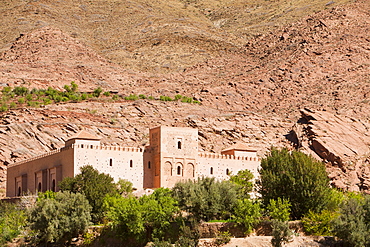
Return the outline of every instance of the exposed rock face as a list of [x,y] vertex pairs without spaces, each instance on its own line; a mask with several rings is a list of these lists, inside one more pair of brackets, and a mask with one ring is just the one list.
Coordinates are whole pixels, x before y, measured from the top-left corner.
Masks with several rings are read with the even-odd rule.
[[346,190],[357,191],[362,190],[370,194],[370,176],[369,172],[370,150],[370,125],[369,121],[346,117],[324,111],[314,111],[307,109],[301,110],[302,117],[295,126],[288,137],[288,138],[294,142],[297,148],[301,148],[306,151],[320,158],[327,163],[327,170],[334,186]]

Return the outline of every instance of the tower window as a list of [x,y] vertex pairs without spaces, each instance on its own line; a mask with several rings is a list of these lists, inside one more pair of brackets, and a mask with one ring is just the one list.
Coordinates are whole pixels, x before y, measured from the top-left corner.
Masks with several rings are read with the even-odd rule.
[[113,165],[113,161],[112,157],[109,161],[109,165],[112,166]]
[[180,149],[182,148],[182,144],[181,141],[178,141],[177,144],[177,148]]
[[130,166],[132,169],[133,165],[133,160],[130,160]]
[[42,188],[42,186],[40,182],[38,184],[38,192],[41,192]]
[[226,169],[226,175],[229,175],[229,169]]
[[151,169],[151,163],[152,162],[148,161],[148,169]]
[[178,166],[177,169],[177,175],[181,175],[181,166]]
[[210,170],[210,174],[213,174],[213,167],[211,167]]

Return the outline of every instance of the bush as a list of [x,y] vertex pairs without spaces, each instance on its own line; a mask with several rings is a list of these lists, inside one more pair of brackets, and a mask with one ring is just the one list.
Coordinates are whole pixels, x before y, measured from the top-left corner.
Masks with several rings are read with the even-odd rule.
[[74,237],[78,237],[78,235],[86,232],[91,220],[90,212],[91,208],[86,198],[81,193],[57,192],[54,198],[45,198],[37,201],[36,205],[31,211],[29,219],[31,229],[36,232],[37,241],[46,243],[62,241],[69,241]]
[[24,87],[15,87],[12,92],[16,94],[18,96],[23,96],[27,95],[29,91],[28,88]]
[[229,243],[231,239],[231,234],[227,231],[225,232],[220,232],[216,237],[214,240],[214,244],[217,246],[219,246]]
[[290,209],[291,203],[290,205],[289,200],[278,198],[277,200],[271,199],[269,204],[267,207],[268,212],[269,216],[273,219],[279,220],[284,222],[289,220],[290,214]]
[[138,96],[134,94],[130,94],[130,95],[123,98],[126,100],[132,100],[133,101],[138,99]]
[[333,221],[333,231],[336,236],[342,239],[353,247],[368,246],[370,245],[370,197],[366,195],[365,199],[361,198],[350,198],[342,203],[340,207],[340,216]]
[[160,96],[160,101],[173,101],[173,99],[171,97],[167,96]]
[[319,212],[325,208],[330,200],[331,192],[329,186],[329,181],[324,164],[315,160],[311,157],[297,151],[290,152],[286,149],[278,150],[273,148],[270,154],[261,161],[260,177],[257,182],[258,190],[262,197],[263,203],[266,207],[272,199],[276,200],[280,198],[288,199],[291,204],[291,215],[293,219],[300,219],[311,210],[313,212]]
[[284,243],[288,242],[292,235],[292,231],[289,229],[288,222],[284,222],[277,220],[272,220],[272,237],[273,235],[271,242],[274,247],[282,247]]
[[99,87],[97,88],[93,91],[93,96],[98,98],[102,92],[103,90]]
[[19,98],[18,101],[18,103],[23,104],[25,103],[25,98]]
[[339,213],[327,210],[323,210],[322,212],[318,213],[311,212],[311,211],[302,218],[302,222],[304,227],[305,232],[306,232],[311,235],[322,236],[330,236],[333,234],[332,231],[333,230],[332,225],[333,220],[337,218],[339,215]]
[[110,92],[108,91],[107,91],[103,93],[104,96],[109,97],[110,96]]
[[14,204],[7,203],[3,202],[0,201],[0,243],[3,247],[4,246],[6,242],[10,241],[14,238],[18,236],[21,232],[26,224],[26,215],[24,211],[20,209]]

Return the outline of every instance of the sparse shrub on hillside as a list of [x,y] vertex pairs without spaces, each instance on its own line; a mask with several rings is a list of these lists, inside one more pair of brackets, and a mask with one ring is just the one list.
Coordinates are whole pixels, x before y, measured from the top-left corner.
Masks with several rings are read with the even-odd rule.
[[8,110],[8,106],[4,103],[2,103],[0,107],[0,112],[6,112]]
[[139,97],[135,94],[130,94],[130,95],[123,98],[126,100],[137,100],[138,98]]
[[171,97],[167,96],[160,96],[159,100],[160,98],[160,101],[173,101],[173,99]]
[[28,94],[29,90],[25,87],[16,87],[11,91],[13,92],[18,96],[24,96]]
[[142,99],[146,99],[147,97],[145,95],[141,94],[139,94],[139,98]]
[[99,87],[97,88],[93,91],[93,96],[98,98],[103,91],[103,90]]
[[107,91],[103,93],[104,96],[109,97],[111,95],[109,91]]
[[112,100],[114,100],[115,101],[120,99],[120,97],[119,96],[115,94],[115,95],[112,96]]
[[90,224],[91,217],[90,214],[91,207],[85,196],[79,193],[72,193],[68,192],[56,192],[54,198],[49,197],[38,200],[35,207],[32,210],[29,217],[30,226],[33,231],[35,231],[35,242],[48,243],[60,241],[69,241],[74,237],[78,237],[78,235],[85,232]]
[[17,107],[17,104],[15,102],[11,102],[9,106],[12,110],[13,109]]

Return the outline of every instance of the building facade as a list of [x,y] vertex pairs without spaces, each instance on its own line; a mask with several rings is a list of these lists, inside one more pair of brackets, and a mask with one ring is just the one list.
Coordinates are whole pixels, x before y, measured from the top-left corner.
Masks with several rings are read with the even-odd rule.
[[149,130],[150,145],[143,148],[136,148],[116,146],[102,146],[99,139],[83,130],[66,141],[64,147],[36,157],[9,165],[7,172],[7,197],[15,197],[27,193],[43,192],[47,190],[59,191],[58,183],[65,177],[72,177],[78,174],[82,166],[91,165],[100,172],[108,174],[117,182],[120,178],[130,180],[135,188],[140,189],[146,188],[173,187],[177,182],[189,179],[196,179],[203,176],[208,177],[214,177],[220,180],[228,179],[231,174],[235,174],[240,170],[249,169],[257,178],[260,161],[256,154],[256,150],[250,150],[246,146],[239,144],[222,151],[221,154],[198,152],[198,130],[191,128],[169,127],[161,126]]

